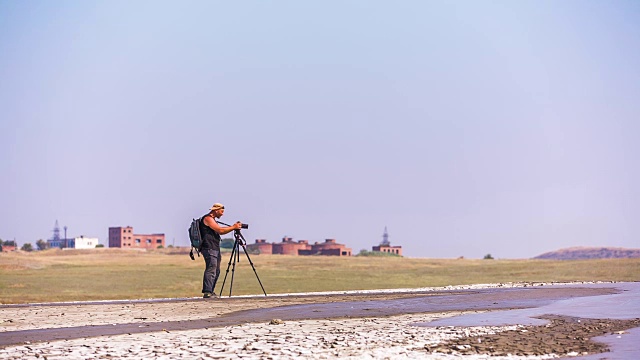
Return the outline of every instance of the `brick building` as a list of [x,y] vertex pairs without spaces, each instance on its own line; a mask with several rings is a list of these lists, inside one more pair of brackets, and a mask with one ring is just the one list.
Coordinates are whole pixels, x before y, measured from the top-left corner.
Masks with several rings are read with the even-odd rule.
[[374,251],[395,254],[401,256],[402,256],[402,247],[400,246],[380,245],[378,246],[373,246],[372,249]]
[[310,248],[308,241],[304,240],[296,241],[289,237],[284,237],[280,243],[275,243],[271,244],[272,246],[272,254],[295,255],[299,255],[299,250],[305,250]]
[[299,251],[299,255],[314,255],[337,256],[352,256],[352,249],[346,247],[345,245],[337,243],[335,239],[326,239],[324,243],[319,243],[317,242],[312,245],[310,249],[304,249]]
[[333,256],[351,256],[353,251],[342,244],[338,244],[335,239],[326,239],[324,243],[319,243],[317,242],[312,245],[306,240],[301,240],[295,241],[289,237],[284,237],[280,243],[267,243],[265,239],[257,239],[255,243],[247,245],[247,250],[256,251],[262,254],[276,254],[300,256],[316,255]]
[[256,239],[255,244],[251,244],[247,245],[247,248],[256,251],[260,254],[272,254],[272,252],[273,244],[269,243],[266,242],[266,239]]
[[155,249],[159,247],[165,247],[165,235],[161,233],[155,234],[134,234],[132,226],[128,226],[124,227],[109,227],[109,248],[132,248]]
[[400,256],[402,256],[402,247],[400,246],[391,246],[390,242],[389,242],[387,229],[386,226],[383,235],[383,240],[380,244],[379,246],[374,246],[372,247],[372,251],[377,252],[389,253],[394,254]]
[[16,242],[11,240],[7,240],[7,241],[2,242],[2,251],[5,252],[14,251],[17,249]]

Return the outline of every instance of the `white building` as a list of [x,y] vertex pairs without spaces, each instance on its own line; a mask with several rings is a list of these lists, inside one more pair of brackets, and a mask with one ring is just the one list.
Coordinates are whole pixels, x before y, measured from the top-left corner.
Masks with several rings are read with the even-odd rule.
[[77,237],[73,240],[75,240],[74,248],[79,249],[92,249],[96,247],[99,243],[99,242],[98,238],[86,238],[83,236],[79,236],[81,237]]

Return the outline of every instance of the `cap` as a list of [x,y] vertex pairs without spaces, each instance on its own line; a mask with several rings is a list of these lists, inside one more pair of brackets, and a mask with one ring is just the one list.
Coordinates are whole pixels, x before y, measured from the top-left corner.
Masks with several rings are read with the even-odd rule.
[[210,209],[211,211],[215,211],[220,209],[224,209],[224,205],[219,203],[215,203]]

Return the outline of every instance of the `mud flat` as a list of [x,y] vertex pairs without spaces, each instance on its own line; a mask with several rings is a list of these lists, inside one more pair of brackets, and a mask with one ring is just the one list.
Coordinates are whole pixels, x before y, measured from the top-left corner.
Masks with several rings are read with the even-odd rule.
[[[583,317],[558,313],[536,317],[543,324],[533,324],[522,321],[510,324],[446,325],[447,321],[455,322],[468,317],[492,315],[495,319],[510,311],[546,310],[558,303],[591,300],[640,304],[640,286],[636,283],[597,283],[545,284],[519,283],[386,291],[367,291],[210,299],[174,299],[108,302],[40,304],[0,306],[0,359],[113,358],[253,358],[258,359],[319,358],[506,358],[539,359],[600,353],[616,346],[594,343],[593,337],[612,334],[623,344],[629,329],[639,327],[638,319],[619,311],[610,317],[594,318],[592,313],[597,304],[588,305]],[[615,358],[616,350],[604,357]],[[631,307],[630,314],[639,314]]]

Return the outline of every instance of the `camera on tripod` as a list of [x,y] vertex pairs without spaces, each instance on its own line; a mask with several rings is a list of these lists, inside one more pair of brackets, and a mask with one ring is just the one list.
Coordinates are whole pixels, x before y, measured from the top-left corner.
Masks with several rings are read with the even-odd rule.
[[[231,267],[232,272],[230,284],[229,289],[229,297],[231,297],[236,263],[240,261],[240,254],[242,249],[250,264],[265,296],[268,296],[262,284],[252,261],[246,248],[246,240],[239,229],[234,230],[235,243],[234,244],[224,278],[222,284],[220,288],[220,296],[222,296],[223,291],[227,278],[228,273]],[[241,227],[243,229],[248,229],[249,225],[242,222]],[[222,225],[231,226],[217,220],[215,221]]]

